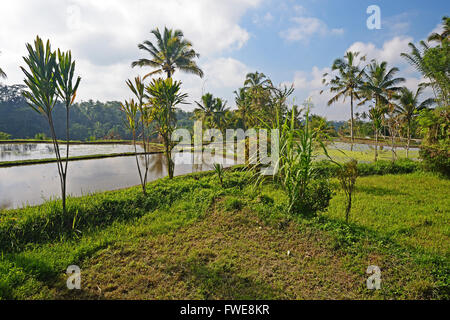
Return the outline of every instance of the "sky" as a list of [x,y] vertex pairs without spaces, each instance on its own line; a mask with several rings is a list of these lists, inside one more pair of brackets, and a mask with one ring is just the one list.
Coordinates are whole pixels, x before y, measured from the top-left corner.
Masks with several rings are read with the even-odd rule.
[[[189,94],[188,104],[181,108],[190,112],[203,93],[209,92],[228,101],[228,106],[235,108],[233,91],[242,86],[247,73],[257,71],[264,73],[277,85],[293,83],[296,89],[290,103],[299,104],[310,96],[314,104],[313,113],[324,116],[329,120],[349,120],[349,101],[341,101],[329,107],[326,102],[332,97],[329,92],[319,93],[323,88],[322,75],[330,70],[333,61],[349,51],[359,51],[370,60],[374,58],[400,68],[399,76],[405,77],[407,86],[414,91],[422,80],[420,75],[400,57],[400,52],[409,52],[408,43],[423,40],[432,32],[440,30],[441,17],[450,14],[450,2],[443,0],[368,0],[130,0],[15,0],[0,2],[0,65],[9,77],[1,82],[8,84],[23,83],[24,75],[18,66],[24,66],[25,44],[32,42],[37,34],[45,40],[49,38],[54,49],[71,50],[76,62],[76,71],[82,78],[76,100],[122,101],[131,97],[131,93],[125,84],[125,80],[150,72],[150,68],[131,68],[131,62],[148,56],[136,46],[145,40],[154,40],[151,30],[157,27],[181,29],[200,56],[197,62],[204,72],[204,78],[175,71],[174,78],[182,81],[182,89]],[[369,16],[367,8],[376,4],[380,10],[381,29],[368,29],[367,22]],[[367,107],[357,107],[356,112],[363,112]]]

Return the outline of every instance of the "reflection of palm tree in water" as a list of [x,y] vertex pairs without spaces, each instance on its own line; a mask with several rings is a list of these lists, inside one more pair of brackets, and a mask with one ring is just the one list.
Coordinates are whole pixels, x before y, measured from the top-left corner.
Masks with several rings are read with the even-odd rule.
[[[149,164],[148,168],[150,176],[155,176],[160,177],[158,176],[163,176],[164,173],[167,172],[167,167],[163,157],[164,155],[161,153],[157,153],[152,155],[149,157]],[[138,157],[143,164],[144,162],[144,156],[142,155]]]

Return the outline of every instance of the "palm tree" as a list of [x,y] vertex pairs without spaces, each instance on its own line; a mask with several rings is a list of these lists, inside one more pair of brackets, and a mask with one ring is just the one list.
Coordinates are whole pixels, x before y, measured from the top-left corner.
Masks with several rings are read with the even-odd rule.
[[374,108],[370,108],[368,116],[372,121],[373,126],[374,130],[375,140],[375,162],[377,161],[378,155],[378,135],[380,131],[382,124],[382,119],[383,115],[385,112],[384,108],[380,107],[372,107]]
[[[364,73],[364,82],[360,89],[365,99],[359,104],[363,104],[369,101],[373,100],[375,109],[381,109],[385,108],[386,111],[390,111],[391,119],[394,120],[393,105],[392,100],[397,92],[403,88],[397,85],[405,81],[404,77],[395,78],[395,74],[399,72],[398,68],[394,67],[388,70],[388,66],[386,61],[379,63],[373,59],[371,63],[368,67],[368,71]],[[393,132],[394,126],[390,125],[391,133],[391,139],[394,148]],[[392,121],[389,123],[394,124],[394,122]],[[381,114],[383,115],[387,112]]]
[[[328,101],[328,107],[342,98],[345,102],[346,97],[350,97],[351,121],[350,125],[351,133],[351,141],[354,142],[354,132],[353,128],[354,124],[354,117],[353,112],[355,99],[359,100],[360,98],[358,91],[361,85],[362,79],[364,72],[364,68],[362,69],[356,64],[356,60],[360,53],[358,52],[352,52],[348,51],[342,60],[341,58],[335,60],[332,66],[332,71],[337,71],[338,75],[331,79],[327,85],[330,85],[330,92],[337,94]],[[359,60],[365,61],[365,57],[363,57]],[[322,83],[326,83],[326,79],[324,79]],[[325,78],[329,74],[324,74]]]
[[419,103],[419,97],[423,92],[423,86],[419,86],[415,93],[405,87],[402,88],[398,97],[398,103],[396,106],[396,110],[399,116],[402,121],[406,126],[407,132],[407,139],[406,156],[408,159],[411,137],[411,129],[413,122],[419,111],[433,104],[435,100],[431,98],[425,100]]
[[175,164],[172,159],[172,151],[174,144],[171,138],[174,131],[176,123],[175,111],[176,105],[185,103],[187,95],[180,92],[181,86],[181,81],[174,81],[170,78],[164,79],[160,78],[158,79],[153,79],[149,85],[145,87],[146,92],[148,96],[149,103],[152,107],[150,120],[155,121],[156,132],[159,134],[163,141],[164,149],[164,153],[166,157],[169,177],[171,180],[174,174]]
[[223,132],[226,126],[226,115],[229,110],[227,106],[226,107],[227,101],[220,98],[216,98],[215,101],[214,115],[213,119],[214,126],[218,128],[221,132]]
[[374,108],[384,105],[389,105],[394,94],[403,88],[396,85],[406,81],[402,77],[395,78],[395,74],[400,71],[396,66],[388,70],[386,61],[383,61],[380,65],[376,60],[372,60],[371,64],[368,67],[368,71],[364,73],[364,82],[361,87],[361,93],[364,98],[360,105],[361,105],[371,100],[373,100],[375,104]]
[[139,49],[147,51],[151,55],[151,59],[142,59],[132,62],[131,67],[139,66],[140,67],[149,66],[157,69],[144,76],[144,79],[153,74],[165,72],[168,78],[171,78],[177,68],[183,72],[195,74],[203,78],[203,72],[193,60],[199,56],[192,47],[192,43],[184,38],[181,30],[176,30],[168,29],[165,27],[162,35],[158,27],[150,32],[155,36],[157,41],[155,46],[151,41],[147,40],[137,46]]
[[201,101],[199,102],[195,101],[195,102],[198,107],[199,108],[194,109],[194,114],[196,119],[202,121],[205,127],[211,126],[213,122],[215,105],[215,99],[211,93],[206,93],[201,97]]
[[211,127],[220,129],[220,130],[224,128],[225,124],[225,115],[228,110],[226,106],[226,102],[220,98],[214,98],[211,93],[207,93],[203,95],[200,102],[195,102],[198,107],[194,111],[195,117],[200,120],[204,123],[204,127]]
[[260,87],[271,86],[272,84],[270,79],[266,77],[266,75],[257,71],[253,72],[255,73],[249,73],[246,75],[246,79],[244,83],[245,88],[251,89],[252,88],[256,88]]
[[433,33],[427,38],[428,42],[433,42],[433,41],[437,42],[441,44],[445,41],[448,41],[450,36],[450,18],[446,16],[445,15],[442,19],[443,31],[441,34],[437,33]]
[[6,74],[2,69],[1,67],[0,69],[0,78],[2,78],[6,79],[7,78]]
[[238,109],[236,112],[238,116],[242,121],[242,123],[244,131],[246,130],[248,124],[249,125],[250,124],[252,111],[250,98],[248,92],[247,94],[246,88],[239,88],[238,91],[234,91],[235,97],[235,102]]

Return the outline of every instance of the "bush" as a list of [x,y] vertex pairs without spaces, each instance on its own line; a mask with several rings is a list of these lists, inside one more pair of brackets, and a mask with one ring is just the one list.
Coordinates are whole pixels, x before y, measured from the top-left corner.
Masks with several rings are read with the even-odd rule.
[[38,133],[36,134],[35,134],[34,138],[37,140],[47,140],[48,138],[45,133]]
[[312,180],[306,189],[302,197],[298,197],[294,203],[292,207],[292,213],[296,214],[300,214],[304,216],[314,216],[317,212],[322,211],[328,207],[331,199],[333,195],[333,192],[329,183],[327,180]]
[[0,132],[0,140],[8,140],[10,139],[11,135],[4,132]]
[[[360,163],[357,165],[358,175],[361,176],[377,175],[394,174],[406,174],[414,172],[420,170],[420,163],[414,161],[409,159],[401,159],[394,162],[390,161],[378,161],[375,163]],[[340,168],[336,165],[327,161],[319,161],[314,166],[314,170],[316,171],[317,175],[323,178],[337,177]]]
[[419,153],[422,160],[423,160],[422,165],[424,170],[428,171],[437,172],[442,174],[447,177],[450,177],[450,159],[449,148],[446,146],[434,145],[429,146],[423,146]]

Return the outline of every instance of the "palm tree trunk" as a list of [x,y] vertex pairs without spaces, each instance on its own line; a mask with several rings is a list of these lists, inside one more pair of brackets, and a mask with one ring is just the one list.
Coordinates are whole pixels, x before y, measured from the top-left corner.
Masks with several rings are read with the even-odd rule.
[[410,129],[410,125],[408,122],[407,135],[407,139],[406,154],[406,158],[409,158],[409,151],[411,138]]
[[353,149],[354,136],[353,127],[354,123],[353,108],[353,93],[351,93],[351,137],[352,147]]
[[375,162],[377,161],[378,155],[378,131],[379,130],[375,129]]

